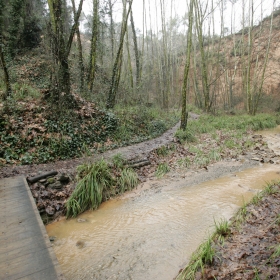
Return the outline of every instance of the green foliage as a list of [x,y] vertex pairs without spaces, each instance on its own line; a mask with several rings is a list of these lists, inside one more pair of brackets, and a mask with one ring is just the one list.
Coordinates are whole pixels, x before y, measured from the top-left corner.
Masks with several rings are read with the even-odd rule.
[[246,220],[247,212],[248,214],[247,210],[247,206],[245,203],[238,211],[235,217],[235,222],[236,220],[237,225],[239,225],[245,221]]
[[252,204],[258,204],[261,200],[263,196],[262,193],[259,193],[255,195],[251,201]]
[[177,112],[166,114],[166,112],[158,108],[154,107],[136,106],[126,108],[122,108],[117,105],[114,111],[119,120],[118,127],[114,134],[114,141],[118,143],[119,146],[123,146],[128,144],[137,143],[160,135],[176,123],[179,119]]
[[94,209],[98,208],[101,203],[103,199],[103,193],[112,187],[114,183],[114,180],[110,172],[110,170],[107,164],[104,160],[100,161],[88,166],[83,166],[78,172],[82,172],[84,177],[78,183],[75,189],[66,204],[66,210],[67,208],[66,218],[75,217],[81,213],[88,209]]
[[170,169],[167,163],[160,163],[157,168],[155,173],[158,178],[163,176],[170,171]]
[[124,168],[126,169],[123,169],[120,176],[117,181],[117,186],[119,187],[120,191],[120,193],[124,193],[123,192],[132,190],[133,188],[137,186],[138,182],[138,177],[137,173],[133,170],[128,168]]
[[151,121],[148,126],[148,130],[149,134],[153,137],[155,137],[163,133],[167,130],[167,127],[164,121],[162,120],[153,120],[155,121]]
[[219,222],[214,221],[215,223],[215,235],[219,241],[224,242],[224,238],[229,235],[231,231],[230,230],[230,223],[225,219],[223,219]]
[[25,84],[22,84],[17,83],[13,84],[13,98],[16,100],[25,100],[32,99],[36,98],[37,99],[41,97],[41,93],[35,88],[29,85]]
[[191,165],[191,161],[190,158],[186,157],[184,158],[183,158],[179,160],[178,159],[178,164],[181,166],[187,167],[187,168]]
[[187,141],[188,142],[196,142],[197,140],[195,136],[194,135],[193,131],[187,128],[186,130],[178,129],[175,134],[175,137],[182,143],[183,143]]
[[112,159],[112,160],[114,167],[118,168],[119,169],[123,168],[125,161],[124,156],[123,158],[122,154],[118,153],[119,154],[114,155]]
[[233,149],[236,145],[235,141],[233,139],[229,139],[225,141],[225,146],[230,149]]
[[[108,113],[96,110],[96,114],[94,118],[82,118],[76,113],[67,112],[62,116],[55,113],[51,115],[49,107],[47,110],[50,114],[45,114],[45,104],[38,104],[33,101],[30,107],[22,102],[24,106],[20,106],[21,103],[17,104],[12,99],[9,108],[0,112],[0,135],[2,144],[0,148],[0,157],[4,159],[7,163],[19,162],[23,164],[46,162],[58,159],[63,159],[72,158],[90,153],[90,148],[92,149],[96,143],[105,141],[113,133],[117,126],[117,119],[112,113]],[[16,93],[16,97],[20,98],[20,94]],[[13,109],[13,113],[9,112]]]
[[220,160],[221,158],[221,156],[218,150],[211,150],[209,154],[209,159],[215,161],[215,162]]
[[280,256],[280,244],[276,245],[278,246],[275,246],[274,250],[270,258],[273,259],[279,258]]
[[167,146],[162,146],[157,149],[156,150],[157,155],[159,156],[163,156],[163,157],[168,155],[169,151]]
[[244,115],[237,115],[233,116],[229,115],[216,116],[210,115],[201,115],[199,119],[195,122],[189,122],[188,128],[196,135],[197,134],[214,132],[217,130],[240,130],[245,131],[249,129],[254,130],[260,130],[268,128],[274,128],[277,124],[277,115],[263,114],[259,114],[254,116]]
[[[66,218],[74,217],[89,209],[94,209],[98,208],[102,201],[106,200],[112,195],[119,194],[132,189],[138,184],[138,174],[132,169],[123,167],[123,160],[120,153],[113,158],[113,165],[109,166],[103,159],[95,163],[89,164],[84,164],[77,167],[77,172],[76,179],[78,182],[75,189],[66,204]],[[120,169],[117,173],[115,168]],[[114,175],[118,174],[117,177]]]

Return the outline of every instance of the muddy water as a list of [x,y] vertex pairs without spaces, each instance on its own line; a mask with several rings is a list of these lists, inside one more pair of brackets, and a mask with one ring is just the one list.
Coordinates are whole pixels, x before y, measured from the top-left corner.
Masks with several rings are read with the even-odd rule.
[[48,236],[55,236],[54,249],[63,271],[67,279],[133,279],[137,280],[162,279],[173,279],[188,260],[192,253],[213,228],[213,221],[231,217],[238,207],[248,200],[269,181],[279,179],[280,165],[262,165],[197,185],[190,185],[183,180],[141,193],[135,197],[109,201],[105,203],[96,211],[86,212],[77,219],[65,220],[47,226]]

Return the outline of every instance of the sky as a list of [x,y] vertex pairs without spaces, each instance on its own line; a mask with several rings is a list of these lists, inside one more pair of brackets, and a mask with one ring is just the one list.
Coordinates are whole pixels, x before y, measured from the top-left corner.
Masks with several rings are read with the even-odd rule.
[[[151,27],[154,31],[161,30],[161,16],[160,3],[163,3],[165,13],[166,21],[175,16],[183,17],[186,13],[189,0],[133,0],[133,5],[132,7],[136,28],[143,32],[143,2],[145,2],[147,30]],[[242,13],[243,8],[242,3],[244,2],[246,6],[245,11],[249,11],[249,3],[253,1],[254,9],[254,17],[255,19],[254,24],[258,24],[261,18],[261,13],[264,16],[270,15],[272,11],[273,3],[275,7],[280,7],[280,0],[224,0],[224,19],[225,17],[224,27],[228,27],[230,31],[232,10],[234,11],[234,23],[233,32],[237,32],[241,29]],[[215,13],[215,32],[219,33],[221,29],[220,12],[222,6],[216,3],[221,3],[221,0],[213,0],[214,6],[216,6]],[[116,2],[114,20],[118,22],[121,21],[122,11],[122,0],[111,0]],[[84,0],[83,11],[87,14],[92,13],[92,0]],[[208,7],[210,7],[212,0],[202,0],[204,7],[208,2]],[[236,2],[233,6],[232,2]],[[207,19],[211,21],[213,19]]]

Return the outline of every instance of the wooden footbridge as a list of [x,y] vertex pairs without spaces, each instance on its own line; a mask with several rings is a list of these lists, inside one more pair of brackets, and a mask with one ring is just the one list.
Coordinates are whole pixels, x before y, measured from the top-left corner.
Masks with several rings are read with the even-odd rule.
[[13,279],[49,280],[64,279],[59,267],[58,262],[53,250],[44,226],[39,214],[27,183],[24,177],[16,177],[12,178],[0,179],[0,280],[7,280]]

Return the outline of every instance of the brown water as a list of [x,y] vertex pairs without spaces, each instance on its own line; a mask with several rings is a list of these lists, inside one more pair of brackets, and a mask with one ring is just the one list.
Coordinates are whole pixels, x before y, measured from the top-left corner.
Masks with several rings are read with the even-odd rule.
[[209,233],[213,229],[214,219],[219,221],[222,217],[229,219],[240,206],[249,199],[269,181],[279,179],[280,165],[268,165],[259,166],[239,172],[214,180],[197,185],[189,185],[183,180],[162,187],[149,192],[144,192],[135,197],[110,201],[105,203],[96,211],[90,211],[80,215],[79,219],[65,220],[46,226],[49,236],[55,236],[54,249],[66,279],[133,279],[138,280],[161,279],[173,279],[188,260],[191,254]]

